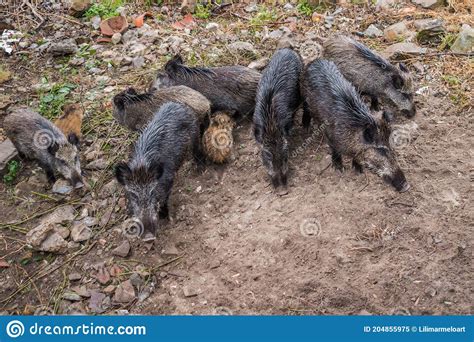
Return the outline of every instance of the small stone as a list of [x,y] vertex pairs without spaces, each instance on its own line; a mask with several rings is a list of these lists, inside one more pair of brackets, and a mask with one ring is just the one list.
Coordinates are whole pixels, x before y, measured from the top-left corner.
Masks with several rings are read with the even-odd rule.
[[162,249],[162,255],[166,257],[175,257],[180,255],[180,251],[178,249],[175,245],[170,243],[171,244],[166,245],[165,248]]
[[98,218],[92,217],[87,216],[81,221],[88,227],[93,227],[98,225],[99,223],[97,219]]
[[107,294],[110,294],[114,292],[116,288],[116,286],[114,285],[109,285],[103,289],[103,292]]
[[97,159],[87,164],[86,169],[93,170],[102,170],[106,168],[108,164],[107,160],[100,158],[101,159]]
[[95,16],[91,18],[91,24],[94,29],[97,30],[100,28],[101,19],[100,16]]
[[81,296],[74,292],[69,291],[65,291],[62,296],[62,298],[71,301],[78,301],[82,300]]
[[73,273],[69,274],[68,279],[71,281],[76,281],[81,279],[82,277],[82,275],[81,274],[76,272],[77,273]]
[[71,236],[74,242],[80,242],[85,241],[91,238],[92,236],[92,230],[88,227],[82,222],[76,222],[78,223],[74,224],[71,230]]
[[146,50],[146,46],[145,45],[140,43],[137,43],[130,46],[129,52],[131,56],[140,56],[144,55]]
[[404,39],[406,34],[407,34],[407,27],[405,23],[406,22],[400,22],[395,24],[391,25],[384,30],[384,37],[389,41],[396,41],[402,39]]
[[136,298],[136,295],[135,290],[130,280],[127,280],[118,285],[118,286],[115,292],[115,294],[113,298],[113,301],[117,303],[128,303],[132,301],[132,300]]
[[290,3],[286,3],[283,8],[284,10],[289,11],[293,10],[294,8],[294,6]]
[[420,44],[431,43],[437,45],[441,43],[442,39],[445,34],[445,29],[443,26],[443,20],[439,19],[423,19],[415,21],[414,25],[419,31],[416,36],[417,40]]
[[389,9],[399,1],[396,0],[377,0],[376,5],[376,10],[384,10]]
[[130,244],[128,240],[124,240],[120,245],[113,250],[112,251],[112,255],[120,256],[121,257],[125,257],[129,254],[130,250]]
[[57,194],[66,195],[70,194],[73,190],[74,189],[70,184],[70,182],[64,179],[58,179],[54,184],[52,188],[52,192]]
[[72,290],[76,293],[82,297],[87,298],[91,297],[91,292],[84,286],[76,286],[71,288],[71,290]]
[[244,8],[245,11],[249,13],[256,12],[258,11],[258,7],[256,3],[252,3],[248,5]]
[[383,36],[384,33],[378,28],[375,25],[371,24],[363,33],[365,36],[373,38],[374,37],[379,37]]
[[392,45],[385,49],[383,53],[384,57],[389,58],[389,59],[394,56],[398,54],[413,53],[423,54],[427,52],[428,51],[426,48],[422,48],[419,46],[413,43],[397,43]]
[[184,286],[183,288],[183,292],[185,297],[192,297],[196,296],[201,292],[198,290],[188,286]]
[[433,9],[437,7],[444,6],[445,4],[445,0],[412,0],[412,4],[413,3],[427,9]]
[[74,39],[66,39],[61,41],[53,43],[49,46],[48,51],[50,53],[54,56],[62,56],[74,54],[77,52],[78,48],[76,43]]
[[470,26],[466,24],[464,24],[463,26],[462,24],[462,29],[455,41],[451,47],[451,51],[458,53],[466,53],[473,52],[474,46],[474,29]]
[[257,53],[253,45],[248,42],[238,41],[228,45],[228,49],[232,52],[252,57],[257,55]]
[[62,236],[55,231],[55,225],[50,223],[41,224],[29,231],[26,235],[26,242],[30,245],[37,250],[42,251],[56,253],[64,253],[67,247],[67,243]]
[[103,302],[106,297],[106,295],[100,292],[93,291],[91,294],[89,302],[89,307],[92,313],[94,313],[99,314],[104,312],[105,310],[103,307]]
[[11,141],[8,138],[0,143],[0,173],[2,173],[3,174],[7,166],[10,161],[18,156],[18,152]]
[[85,60],[86,59],[81,57],[79,58],[71,58],[70,62],[69,60],[69,65],[74,66],[79,66],[83,64],[84,64]]
[[269,58],[265,57],[255,61],[251,62],[248,66],[249,68],[254,69],[260,71],[264,69],[267,65],[269,61]]
[[112,35],[111,40],[114,45],[116,45],[120,42],[122,38],[122,34],[118,32],[117,32]]
[[215,31],[219,28],[219,24],[213,22],[206,24],[206,30],[211,31]]
[[57,209],[47,216],[41,220],[41,224],[45,224],[49,223],[54,224],[59,224],[63,225],[73,221],[76,215],[74,207],[70,205],[65,205],[67,206],[62,206],[57,208]]
[[77,17],[81,17],[84,13],[91,5],[91,0],[72,0],[69,10],[69,14],[72,16]]

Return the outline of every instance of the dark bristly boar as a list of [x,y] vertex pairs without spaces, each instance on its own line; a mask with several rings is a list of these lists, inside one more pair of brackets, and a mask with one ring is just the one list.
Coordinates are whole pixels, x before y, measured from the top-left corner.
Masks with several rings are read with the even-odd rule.
[[252,115],[255,105],[255,97],[258,84],[261,75],[258,71],[242,66],[229,66],[206,68],[189,67],[183,64],[182,57],[178,55],[173,58],[165,65],[164,70],[159,72],[150,90],[177,85],[185,85],[203,94],[211,103],[212,111],[220,111],[231,112],[233,115],[240,116]]
[[80,160],[77,146],[79,142],[77,137],[74,133],[70,133],[67,138],[57,127],[48,120],[32,110],[28,108],[19,108],[6,117],[4,123],[4,128],[7,136],[12,142],[22,157],[36,161],[45,171],[49,182],[54,182],[58,173],[74,186],[78,188],[83,186],[81,172]]
[[120,162],[115,169],[115,175],[119,183],[124,186],[130,215],[142,222],[144,239],[153,239],[158,225],[158,218],[168,218],[168,199],[172,189],[175,175],[190,149],[196,162],[201,165],[203,161],[200,147],[198,122],[191,108],[182,104],[170,102],[163,105],[143,131],[137,141],[128,163]]
[[326,40],[323,45],[323,58],[334,62],[345,77],[364,95],[370,96],[372,103],[372,109],[378,110],[378,101],[387,106],[389,110],[400,113],[407,118],[412,118],[416,112],[414,101],[414,92],[412,78],[408,70],[404,64],[400,63],[398,68],[362,44],[346,36],[336,35]]
[[292,127],[294,115],[301,101],[299,86],[299,80],[303,65],[301,58],[295,51],[287,48],[276,51],[263,73],[258,87],[254,117],[254,135],[261,148],[262,161],[275,187],[281,185],[286,186],[287,181],[289,147],[288,142],[289,131]]
[[342,171],[342,156],[346,155],[352,158],[354,168],[360,172],[365,167],[377,174],[401,192],[407,191],[409,186],[402,171],[399,166],[389,142],[391,132],[389,122],[389,117],[388,113],[372,115],[354,87],[339,71],[334,63],[326,60],[316,60],[308,65],[303,75],[302,84],[303,97],[306,103],[305,108],[310,116],[316,120],[324,132],[331,150],[334,167]]
[[152,119],[154,115],[165,102],[173,102],[182,103],[191,107],[198,117],[200,123],[205,124],[210,113],[210,103],[208,99],[198,92],[186,86],[175,86],[139,94],[134,88],[129,88],[114,96],[112,101],[114,118],[122,125],[134,131],[144,128]]

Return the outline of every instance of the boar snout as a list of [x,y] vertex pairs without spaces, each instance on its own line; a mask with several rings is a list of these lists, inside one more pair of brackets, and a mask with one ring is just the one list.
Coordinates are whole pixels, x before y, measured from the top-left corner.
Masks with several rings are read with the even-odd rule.
[[396,190],[402,193],[408,191],[410,188],[410,186],[406,179],[404,173],[400,170],[402,169],[398,169],[394,174],[393,176],[387,176],[386,179]]

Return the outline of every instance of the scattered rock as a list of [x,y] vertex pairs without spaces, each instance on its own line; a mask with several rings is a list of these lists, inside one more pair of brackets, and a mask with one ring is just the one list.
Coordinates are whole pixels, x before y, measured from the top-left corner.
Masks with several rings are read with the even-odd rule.
[[420,6],[424,8],[431,9],[445,5],[445,0],[412,0],[412,4],[413,3]]
[[175,257],[181,254],[178,248],[173,244],[169,243],[169,244],[165,246],[162,250],[162,255],[166,257]]
[[248,66],[249,68],[261,71],[262,70],[266,67],[269,61],[269,59],[267,56],[256,61],[251,62]]
[[80,242],[85,241],[91,238],[92,236],[92,230],[88,227],[82,222],[76,222],[71,229],[71,236],[74,242]]
[[91,18],[91,26],[96,30],[98,30],[100,27],[101,20],[100,16],[95,16]]
[[18,156],[18,152],[11,141],[7,139],[0,143],[0,173],[3,173],[6,168],[8,163],[10,161]]
[[103,158],[101,158],[99,159],[93,160],[93,161],[87,164],[86,169],[93,170],[102,170],[106,168],[108,164],[107,160]]
[[81,279],[82,277],[82,275],[81,274],[76,272],[77,273],[73,273],[69,274],[68,279],[71,281],[76,281]]
[[451,51],[458,53],[468,53],[473,51],[474,47],[474,29],[470,26],[466,24],[462,24],[462,29],[455,41],[451,47]]
[[437,45],[441,42],[443,37],[445,33],[445,29],[443,25],[443,20],[439,19],[422,19],[414,22],[414,25],[419,31],[416,36],[417,40],[420,44],[432,43]]
[[139,56],[144,55],[146,50],[146,46],[144,44],[140,43],[136,43],[131,45],[130,44],[129,53],[131,56]]
[[9,268],[10,266],[10,265],[6,260],[2,259],[0,259],[0,269],[3,268]]
[[219,24],[217,23],[211,22],[206,25],[206,30],[211,31],[215,31],[219,28]]
[[58,179],[54,184],[52,188],[52,192],[57,194],[66,195],[70,194],[73,190],[73,188],[70,184],[70,182],[64,179]]
[[290,11],[294,9],[294,6],[290,3],[286,3],[283,8],[285,9],[283,10]]
[[248,42],[238,41],[228,45],[228,49],[232,52],[243,55],[251,57],[253,57],[257,55],[257,53],[253,45]]
[[138,273],[133,273],[130,277],[130,281],[133,286],[138,289],[142,287],[144,285],[144,281],[143,280]]
[[41,224],[45,224],[49,223],[56,224],[66,224],[74,220],[75,216],[76,216],[74,207],[70,205],[65,205],[67,206],[62,206],[57,208],[57,209],[47,216],[41,220]]
[[88,298],[91,297],[91,292],[84,286],[76,286],[71,288],[71,290],[72,290],[79,295],[84,298]]
[[119,43],[120,43],[120,42],[122,38],[122,34],[119,32],[117,32],[113,34],[111,38],[111,42],[115,45]]
[[99,223],[97,219],[98,218],[92,217],[87,216],[81,221],[88,227],[93,227],[98,225]]
[[245,11],[249,13],[256,12],[258,11],[258,7],[256,3],[252,3],[248,5],[244,8]]
[[104,312],[105,310],[103,307],[103,302],[106,297],[106,295],[100,292],[93,291],[91,294],[89,302],[89,307],[92,313],[94,313],[99,314]]
[[376,5],[376,10],[381,10],[388,9],[390,8],[397,3],[397,0],[377,0]]
[[81,17],[84,13],[91,5],[91,0],[72,0],[69,10],[69,14],[72,16],[77,17]]
[[77,52],[78,48],[76,43],[74,39],[66,39],[61,41],[53,43],[49,46],[48,51],[50,53],[54,56],[61,56],[74,54]]
[[113,301],[117,303],[128,303],[134,299],[135,299],[136,295],[135,290],[130,280],[126,280],[117,286],[114,297],[113,296]]
[[64,253],[67,247],[67,243],[61,235],[55,231],[55,227],[54,224],[48,223],[46,224],[41,224],[29,231],[26,235],[26,242],[30,245],[36,250],[54,253]]
[[114,292],[116,288],[116,286],[114,285],[109,285],[103,289],[103,292],[107,294],[110,294]]
[[125,257],[129,254],[130,250],[130,243],[128,240],[124,240],[120,245],[113,250],[112,251],[112,255],[123,257]]
[[192,297],[197,296],[200,292],[199,290],[188,286],[184,286],[183,288],[183,292],[185,297]]
[[374,37],[380,37],[384,35],[384,32],[382,31],[374,25],[372,23],[363,33],[365,36],[373,38]]
[[65,290],[67,291],[63,292],[62,298],[70,301],[78,301],[82,300],[81,296],[74,292]]
[[384,30],[384,37],[389,41],[398,41],[398,40],[406,38],[407,30],[408,32],[407,27],[405,22],[401,22],[391,25]]
[[415,53],[423,54],[427,52],[427,48],[422,48],[419,46],[413,43],[397,43],[390,46],[384,50],[383,55],[387,58],[391,58],[395,56],[400,54],[402,55],[404,54]]

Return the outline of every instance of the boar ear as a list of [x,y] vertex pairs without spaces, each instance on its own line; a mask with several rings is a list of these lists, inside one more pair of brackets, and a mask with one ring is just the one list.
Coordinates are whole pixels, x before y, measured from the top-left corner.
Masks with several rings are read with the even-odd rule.
[[59,144],[57,142],[53,141],[49,146],[48,148],[48,152],[52,155],[54,156],[58,150],[59,148]]
[[118,94],[113,97],[113,103],[117,108],[122,109],[124,108],[124,95],[122,94]]
[[401,76],[397,74],[393,74],[392,77],[392,81],[394,86],[397,90],[402,88],[404,83],[404,82]]
[[405,64],[403,63],[399,63],[399,65],[398,65],[400,70],[403,72],[408,73],[409,71]]
[[172,58],[172,59],[167,62],[164,68],[167,72],[171,72],[175,71],[180,64],[183,64],[183,60],[181,56],[178,54]]
[[74,133],[69,133],[68,138],[68,142],[77,147],[79,146],[79,140],[78,136]]
[[128,87],[130,88],[127,88],[126,93],[130,95],[138,95],[137,91],[132,87]]
[[375,137],[375,127],[371,126],[368,126],[364,129],[363,134],[364,142],[368,144],[370,144],[374,143]]
[[125,184],[127,178],[129,178],[131,174],[131,171],[127,163],[123,162],[119,162],[115,167],[115,176],[118,182],[123,185]]

